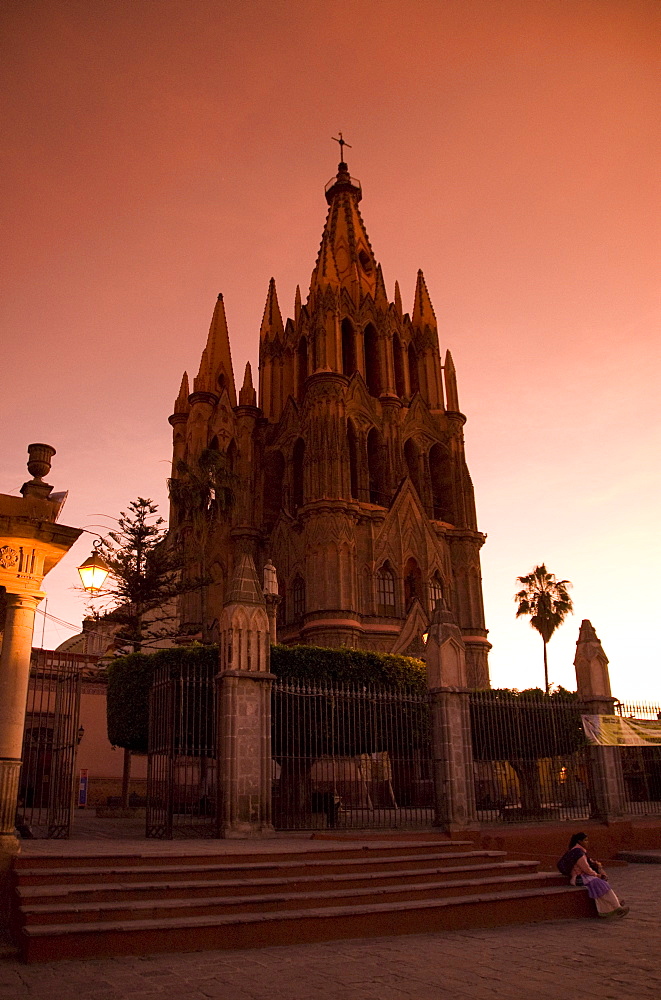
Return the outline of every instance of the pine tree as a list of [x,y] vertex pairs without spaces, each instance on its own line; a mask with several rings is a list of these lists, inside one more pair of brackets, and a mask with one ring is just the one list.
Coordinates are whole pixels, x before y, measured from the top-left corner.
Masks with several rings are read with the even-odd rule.
[[[94,617],[115,625],[114,643],[118,652],[140,652],[166,638],[175,637],[179,631],[176,603],[177,596],[197,585],[194,581],[184,579],[180,557],[177,552],[167,546],[165,521],[158,514],[158,507],[151,500],[139,497],[120,513],[118,528],[103,538],[100,553],[109,568],[108,587],[93,598],[101,605],[93,609]],[[122,808],[128,808],[131,761],[131,749],[125,746],[122,786]]]

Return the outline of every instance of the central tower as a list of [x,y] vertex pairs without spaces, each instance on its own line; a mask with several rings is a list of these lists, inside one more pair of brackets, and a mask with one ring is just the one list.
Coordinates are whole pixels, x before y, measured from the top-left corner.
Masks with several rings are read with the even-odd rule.
[[[190,556],[212,581],[200,599],[186,598],[181,615],[190,632],[212,630],[221,613],[225,587],[240,552],[249,549],[259,567],[269,557],[277,569],[279,588],[279,642],[337,647],[345,646],[422,655],[424,634],[437,599],[443,598],[459,622],[466,645],[469,685],[483,688],[489,685],[479,554],[484,537],[477,529],[473,490],[464,455],[463,430],[465,419],[459,408],[456,374],[449,350],[441,364],[437,323],[422,272],[418,272],[412,315],[403,312],[398,284],[391,303],[359,210],[363,190],[343,160],[324,190],[329,209],[305,305],[297,287],[293,318],[283,322],[273,278],[270,282],[260,333],[258,406],[248,364],[237,406],[223,299],[218,302],[192,395],[185,375],[171,421],[174,431],[173,477],[192,475],[201,456],[217,451],[236,484],[236,501],[226,517],[212,516],[204,546]],[[192,534],[185,513],[173,502],[171,530],[180,540]]]

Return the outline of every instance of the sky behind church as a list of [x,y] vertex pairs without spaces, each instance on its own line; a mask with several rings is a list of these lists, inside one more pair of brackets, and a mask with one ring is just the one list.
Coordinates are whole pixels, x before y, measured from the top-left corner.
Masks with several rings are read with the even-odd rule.
[[[218,291],[224,292],[237,383],[248,359],[256,375],[259,328],[270,276],[275,277],[282,312],[292,316],[296,283],[305,297],[325,218],[324,183],[336,172],[338,128],[352,145],[345,158],[363,186],[362,214],[391,299],[396,278],[410,312],[417,268],[423,269],[438,319],[442,353],[449,347],[455,360],[480,529],[488,533],[482,563],[493,685],[525,688],[543,683],[541,640],[525,620],[514,621],[516,578],[540,562],[573,584],[575,612],[549,645],[551,680],[574,688],[573,654],[581,618],[590,618],[610,659],[614,694],[661,700],[659,638],[659,395],[659,140],[661,5],[655,0],[257,0],[242,3],[189,0],[4,0],[0,13],[4,121],[0,135],[4,181],[1,327],[3,370],[1,492],[17,492],[25,478],[26,444],[43,440],[58,448],[49,482],[71,492],[61,520],[97,531],[139,494],[165,505],[172,436],[167,422],[184,369],[195,375]],[[47,580],[48,613],[78,625],[86,600],[71,587],[92,538],[85,535]],[[55,646],[73,631],[46,621],[45,646]],[[37,615],[35,644],[41,644],[43,618]]]

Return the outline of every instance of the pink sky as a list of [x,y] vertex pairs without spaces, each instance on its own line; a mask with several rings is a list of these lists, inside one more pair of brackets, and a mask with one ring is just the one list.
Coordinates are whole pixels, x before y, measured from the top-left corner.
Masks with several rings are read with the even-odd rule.
[[[423,268],[438,318],[442,352],[449,346],[456,363],[480,528],[488,534],[482,562],[493,685],[527,687],[543,683],[541,640],[526,621],[514,620],[516,579],[539,562],[574,582],[575,613],[550,642],[551,679],[574,688],[573,654],[581,618],[591,619],[609,656],[615,695],[661,701],[659,641],[659,249],[659,139],[661,8],[657,0],[256,0],[246,3],[199,0],[5,0],[0,13],[0,66],[6,115],[0,134],[4,180],[1,329],[3,362],[1,492],[15,492],[26,478],[26,444],[43,440],[58,448],[49,482],[71,492],[61,520],[79,526],[97,525],[141,494],[164,504],[171,448],[168,416],[184,370],[196,372],[217,293],[224,292],[237,379],[248,359],[256,370],[258,334],[269,278],[275,276],[282,311],[291,316],[296,283],[306,293],[325,218],[324,184],[336,169],[338,128],[354,147],[346,152],[351,172],[363,182],[362,214],[391,296],[397,278],[410,311],[417,268]],[[83,538],[47,581],[50,613],[77,625],[86,600],[71,588],[90,541]],[[46,623],[45,646],[55,646],[73,631]]]

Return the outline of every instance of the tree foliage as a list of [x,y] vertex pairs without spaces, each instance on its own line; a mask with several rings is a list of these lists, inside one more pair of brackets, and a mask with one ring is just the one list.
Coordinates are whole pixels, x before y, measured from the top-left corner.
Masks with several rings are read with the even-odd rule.
[[169,496],[176,508],[178,516],[177,531],[173,533],[185,568],[185,575],[199,578],[201,592],[201,631],[203,644],[209,642],[207,606],[207,588],[211,581],[208,571],[208,552],[214,531],[219,523],[229,521],[236,502],[237,476],[233,473],[228,455],[213,448],[205,448],[196,460],[188,462],[179,459],[176,466],[176,476],[168,480]]
[[[219,649],[217,645],[194,645],[163,649],[149,655],[137,653],[115,658],[107,668],[108,683],[107,710],[109,739],[112,745],[146,753],[148,737],[148,698],[154,672],[158,666],[168,665],[174,676],[183,676],[188,665],[196,665],[213,677],[218,668]],[[425,667],[421,662],[406,657],[344,649],[274,646],[271,650],[271,669],[278,677],[314,683],[336,683],[351,682],[362,685],[383,684],[391,689],[412,688],[422,692],[425,688]]]
[[569,580],[558,581],[554,574],[548,572],[545,565],[541,564],[535,567],[531,573],[517,578],[517,582],[522,585],[522,589],[516,593],[514,600],[518,603],[516,618],[526,615],[530,615],[530,624],[541,636],[543,640],[545,680],[545,691],[549,692],[547,645],[556,629],[562,624],[567,615],[573,611],[573,603],[567,589],[572,586]]
[[182,580],[181,561],[174,549],[167,545],[164,521],[158,514],[158,506],[148,499],[140,498],[130,503],[127,510],[120,513],[118,528],[103,538],[100,553],[110,570],[106,588],[94,599],[100,604],[94,610],[95,616],[116,625],[115,643],[119,649],[136,652],[178,632],[174,602],[176,597],[194,584]]

